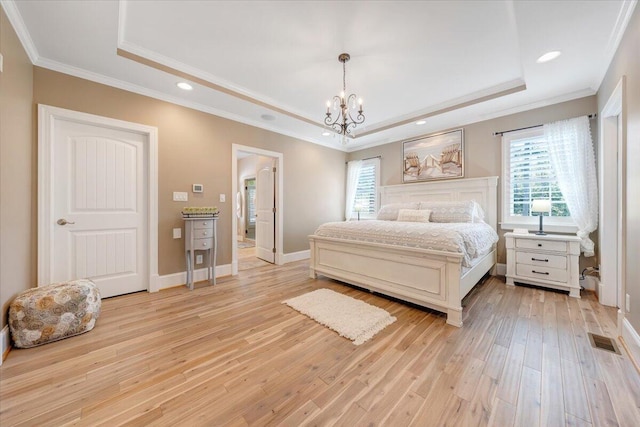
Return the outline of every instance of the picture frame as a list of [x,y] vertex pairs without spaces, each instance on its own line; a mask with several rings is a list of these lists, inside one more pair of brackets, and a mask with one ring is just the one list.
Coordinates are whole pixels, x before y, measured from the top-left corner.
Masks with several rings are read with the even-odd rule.
[[404,183],[464,178],[464,130],[460,128],[454,130],[432,134],[403,142],[402,173]]

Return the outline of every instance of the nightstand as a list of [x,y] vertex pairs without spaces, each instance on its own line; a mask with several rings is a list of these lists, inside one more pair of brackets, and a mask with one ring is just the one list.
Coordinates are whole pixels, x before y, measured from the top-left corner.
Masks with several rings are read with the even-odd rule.
[[554,235],[518,234],[510,232],[505,234],[507,255],[507,264],[506,283],[513,286],[514,282],[518,282],[550,288],[569,291],[571,297],[580,298],[579,271],[578,261],[580,253],[580,245],[581,239],[574,235]]
[[212,285],[216,284],[215,272],[216,264],[216,258],[217,236],[216,229],[217,217],[212,216],[205,218],[182,218],[185,222],[185,252],[187,268],[187,277],[186,284],[192,291],[194,288],[194,271],[195,251],[206,251],[209,259],[207,270],[208,279]]

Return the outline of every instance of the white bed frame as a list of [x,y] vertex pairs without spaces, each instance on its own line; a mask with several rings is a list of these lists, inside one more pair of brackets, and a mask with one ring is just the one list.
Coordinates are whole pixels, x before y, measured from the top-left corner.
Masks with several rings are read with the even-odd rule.
[[[447,323],[458,327],[462,327],[462,300],[484,275],[495,267],[496,261],[496,252],[495,248],[475,263],[473,267],[462,273],[462,255],[448,252],[355,241],[311,235],[310,239],[310,277],[315,279],[319,274],[360,287],[446,313]],[[498,177],[487,177],[389,186],[381,187],[381,204],[414,201],[426,201],[443,200],[456,201],[473,200],[479,203],[485,211],[485,221],[496,230],[497,224],[497,187]]]

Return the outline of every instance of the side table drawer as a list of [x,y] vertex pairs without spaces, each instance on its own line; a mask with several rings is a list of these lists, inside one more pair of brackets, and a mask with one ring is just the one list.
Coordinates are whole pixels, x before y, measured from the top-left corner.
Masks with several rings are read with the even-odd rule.
[[566,283],[568,279],[567,271],[563,269],[550,268],[542,266],[536,266],[516,263],[516,276],[535,278],[536,279],[553,281]]
[[547,241],[540,239],[527,239],[521,238],[519,239],[515,239],[515,248],[535,249],[542,250],[557,251],[565,253],[567,250],[567,242],[551,241]]
[[516,262],[520,264],[525,264],[566,270],[567,266],[567,260],[566,256],[546,254],[531,252],[516,252]]
[[199,221],[194,221],[193,226],[194,229],[208,229],[212,230],[214,221],[212,220],[197,220]]
[[193,247],[194,250],[198,250],[211,249],[213,246],[213,238],[197,238],[192,241],[194,242]]
[[194,229],[193,235],[195,240],[196,239],[207,238],[212,238],[213,234],[213,230],[209,228],[204,228],[202,229]]

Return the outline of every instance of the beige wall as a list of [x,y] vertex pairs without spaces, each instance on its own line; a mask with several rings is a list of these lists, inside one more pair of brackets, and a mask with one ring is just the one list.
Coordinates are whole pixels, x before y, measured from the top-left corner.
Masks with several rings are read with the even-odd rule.
[[[218,225],[219,239],[218,265],[231,264],[231,215],[235,215],[235,195],[231,194],[232,182],[231,171],[231,147],[233,143],[284,153],[284,254],[308,249],[308,237],[321,222],[341,219],[344,197],[344,169],[345,153],[151,98],[41,68],[34,68],[33,102],[154,126],[159,129],[159,274],[164,275],[184,271],[183,239],[172,239],[172,228],[182,227],[180,212],[183,206],[218,206],[222,212]],[[172,191],[188,191],[189,202],[172,202]],[[196,196],[190,191],[193,183],[204,184],[204,194]],[[219,202],[220,193],[226,194],[226,203]],[[35,169],[30,172],[35,178]]]
[[626,75],[626,167],[626,268],[625,274],[626,292],[630,295],[631,303],[631,311],[625,315],[636,331],[640,331],[640,266],[638,262],[640,251],[640,196],[640,131],[640,6],[637,5],[613,60],[597,93],[598,111],[602,110],[622,76]]
[[5,14],[4,10],[0,7],[0,52],[3,56],[3,70],[0,74],[0,263],[0,302],[2,306],[2,314],[0,318],[0,329],[6,325],[6,315],[10,301],[20,292],[36,284],[36,184],[34,171],[36,159],[33,143],[34,113],[32,102],[33,67]]
[[[590,96],[541,108],[476,123],[458,126],[464,129],[464,158],[465,178],[471,178],[489,176],[501,176],[501,136],[493,136],[493,132],[520,128],[595,113],[597,109],[596,96]],[[381,185],[401,184],[402,180],[402,142],[395,142],[350,153],[349,160],[361,159],[381,155]],[[506,263],[506,255],[503,235],[505,231],[499,230],[500,240],[498,247],[498,263]],[[597,135],[596,120],[591,120],[592,132],[595,147]],[[595,265],[595,258],[586,259],[581,258],[581,265]],[[499,180],[499,222],[500,216],[502,179]],[[591,238],[597,238],[597,232],[593,232]]]

